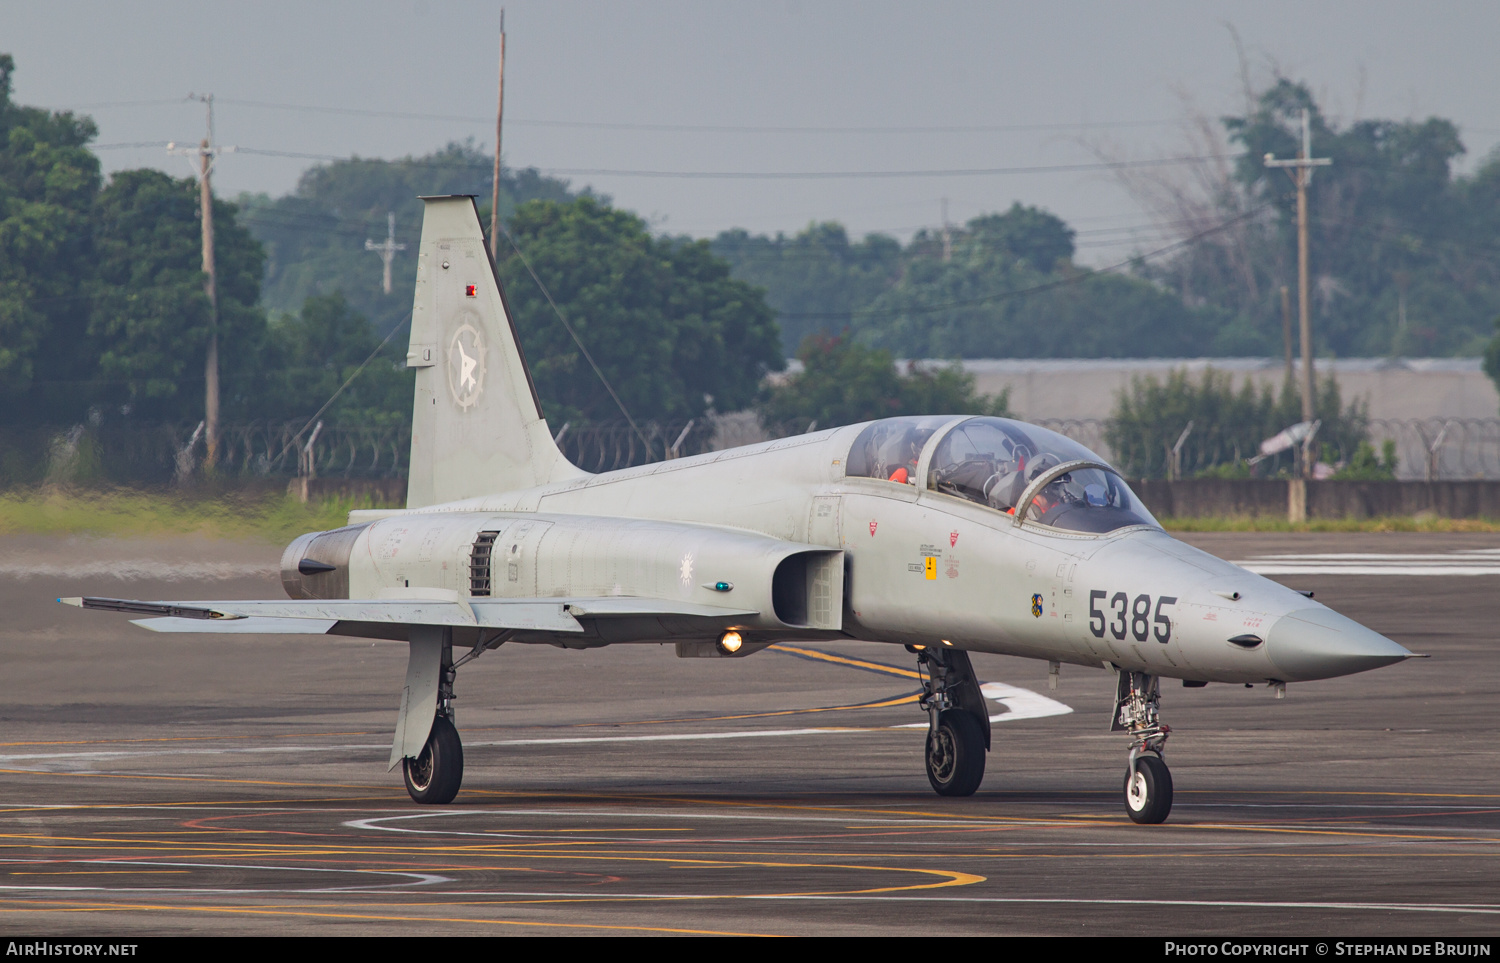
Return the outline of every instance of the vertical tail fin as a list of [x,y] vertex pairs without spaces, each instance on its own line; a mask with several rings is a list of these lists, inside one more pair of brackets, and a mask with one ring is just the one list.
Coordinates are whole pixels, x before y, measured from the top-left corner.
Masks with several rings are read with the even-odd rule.
[[552,439],[489,255],[473,198],[466,195],[426,197],[407,365],[417,369],[413,416],[407,508],[416,508],[579,477],[586,474],[568,462]]

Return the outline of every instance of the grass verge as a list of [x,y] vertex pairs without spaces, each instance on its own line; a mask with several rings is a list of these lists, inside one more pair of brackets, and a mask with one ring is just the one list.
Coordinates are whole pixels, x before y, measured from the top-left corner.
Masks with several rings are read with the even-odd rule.
[[28,533],[133,536],[196,534],[213,538],[238,539],[256,537],[281,544],[305,532],[344,526],[350,509],[382,507],[365,500],[332,498],[305,504],[281,493],[235,493],[208,495],[189,495],[125,490],[85,491],[49,487],[0,493],[0,534]]

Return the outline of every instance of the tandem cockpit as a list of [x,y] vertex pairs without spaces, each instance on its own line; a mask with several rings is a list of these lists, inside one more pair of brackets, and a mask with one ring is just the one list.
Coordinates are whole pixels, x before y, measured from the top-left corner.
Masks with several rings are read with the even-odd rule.
[[1021,512],[1024,520],[1061,531],[1101,534],[1132,526],[1160,526],[1116,472],[1086,447],[1051,430],[1003,418],[899,417],[873,422],[856,438],[846,461],[846,476],[875,478],[919,488],[924,455],[932,449],[925,466],[925,489],[965,500],[1011,516]]

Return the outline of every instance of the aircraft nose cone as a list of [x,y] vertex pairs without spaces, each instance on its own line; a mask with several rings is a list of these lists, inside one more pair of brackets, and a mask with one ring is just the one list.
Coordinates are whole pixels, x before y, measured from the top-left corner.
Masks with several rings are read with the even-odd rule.
[[1274,623],[1267,637],[1267,656],[1284,673],[1287,681],[1302,681],[1336,677],[1390,665],[1414,656],[1409,650],[1387,638],[1327,608],[1309,608],[1292,611]]

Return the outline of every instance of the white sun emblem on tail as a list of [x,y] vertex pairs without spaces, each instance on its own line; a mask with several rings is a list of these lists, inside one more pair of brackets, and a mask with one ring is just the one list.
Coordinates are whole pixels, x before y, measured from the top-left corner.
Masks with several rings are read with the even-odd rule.
[[454,401],[462,408],[468,408],[474,405],[483,391],[486,371],[484,338],[477,328],[469,324],[463,324],[454,331],[448,349],[447,370],[450,389]]

